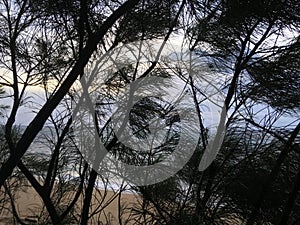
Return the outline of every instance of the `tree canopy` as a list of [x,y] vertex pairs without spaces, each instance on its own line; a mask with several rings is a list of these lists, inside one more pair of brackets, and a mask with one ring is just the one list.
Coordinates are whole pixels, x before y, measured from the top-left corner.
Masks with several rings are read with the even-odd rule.
[[[300,135],[299,101],[300,79],[299,55],[300,3],[295,0],[246,0],[182,0],[136,0],[120,1],[78,0],[74,1],[32,0],[1,0],[0,5],[0,157],[0,217],[8,212],[15,223],[28,224],[18,210],[17,202],[20,189],[33,188],[42,201],[42,209],[37,212],[38,224],[156,224],[248,224],[299,224],[300,184]],[[147,185],[141,185],[135,175],[155,165],[161,165],[139,180],[150,180],[158,174],[170,174],[167,179]],[[129,191],[138,198],[133,205],[122,204],[123,191]],[[106,210],[115,199],[118,203],[118,216],[112,219]],[[218,152],[206,170],[200,172],[199,163]],[[30,111],[33,120],[18,124],[25,111]],[[94,130],[88,126],[91,118]],[[99,164],[107,166],[100,169]]]

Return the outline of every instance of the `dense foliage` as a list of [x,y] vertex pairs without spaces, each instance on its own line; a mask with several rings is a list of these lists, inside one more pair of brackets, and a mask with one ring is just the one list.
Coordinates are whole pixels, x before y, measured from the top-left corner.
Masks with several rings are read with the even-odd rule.
[[[0,217],[10,211],[14,222],[27,225],[26,220],[19,214],[17,204],[19,190],[32,187],[42,200],[42,208],[37,215],[39,224],[150,224],[180,225],[211,224],[300,224],[300,126],[299,109],[300,72],[299,55],[300,3],[295,0],[221,0],[142,0],[115,1],[81,0],[45,0],[0,0],[0,115],[1,119],[0,140]],[[78,144],[78,133],[73,104],[81,101],[78,86],[79,80],[89,79],[94,74],[101,75],[102,90],[96,94],[94,117],[97,126],[96,133],[109,155],[127,164],[145,166],[161,162],[174,153],[182,135],[185,131],[180,113],[172,103],[156,96],[142,98],[133,104],[127,99],[119,100],[127,86],[145,78],[171,78],[183,83],[182,93],[190,96],[192,100],[186,104],[186,110],[194,109],[199,123],[196,128],[191,118],[187,143],[196,136],[198,144],[191,158],[177,173],[168,179],[156,184],[141,186],[119,178],[117,188],[111,187],[117,178],[107,180],[106,171],[99,173],[89,164],[85,152]],[[226,112],[226,134],[218,155],[206,170],[200,172],[198,167],[214,131],[210,123],[216,123],[215,118],[207,119],[207,99],[217,105],[221,99],[210,98],[212,88],[217,88]],[[114,119],[117,105],[122,103],[132,106],[127,115],[128,125],[142,149],[157,130],[156,121],[162,119],[166,136],[162,145],[154,138],[151,151],[141,151],[123,143],[114,129]],[[179,64],[159,56],[172,40],[176,45],[169,57],[182,57]],[[130,190],[139,199],[132,205],[120,204],[124,189]],[[118,218],[113,219],[104,211],[114,199],[118,199]],[[29,124],[17,124],[25,109],[35,116]],[[120,50],[122,46],[132,55],[127,64],[122,64],[117,60],[126,58],[126,54]],[[85,135],[85,143],[95,146],[98,139]],[[191,75],[192,69],[186,65],[197,65],[199,78]],[[159,86],[151,85],[147,91],[157,91]],[[186,51],[193,59],[186,63]],[[163,86],[169,88],[177,86],[167,82]],[[107,56],[114,50],[117,58]],[[105,194],[99,192],[100,182]],[[106,193],[113,188],[112,196]]]

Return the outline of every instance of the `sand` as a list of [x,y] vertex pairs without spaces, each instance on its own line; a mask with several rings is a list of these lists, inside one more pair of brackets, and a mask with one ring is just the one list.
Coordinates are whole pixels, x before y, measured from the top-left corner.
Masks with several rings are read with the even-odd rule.
[[[114,198],[116,195],[115,191],[110,190],[106,192],[103,190],[99,190],[95,189],[90,210],[91,211],[99,207],[100,211],[95,214],[89,222],[89,224],[101,224],[100,221],[104,223],[109,219],[112,225],[119,224],[118,219],[119,207],[118,201],[118,197]],[[17,197],[15,201],[16,208],[20,216],[26,223],[30,222],[30,224],[39,224],[39,219],[45,210],[46,210],[43,206],[42,200],[32,187],[29,187],[25,190],[21,190],[17,191],[16,195]],[[121,205],[126,206],[127,209],[123,211],[123,219],[129,218],[132,205],[138,203],[138,197],[136,194],[123,192],[121,195]],[[3,209],[0,213],[0,225],[14,224],[12,218],[12,214],[10,210]],[[80,218],[80,206],[84,198],[80,197],[76,206],[78,213],[72,213],[76,219]],[[66,194],[66,198],[67,198],[75,193],[74,191]],[[107,204],[107,207],[102,210],[100,209]],[[0,195],[0,200],[4,197]],[[78,222],[74,222],[73,224],[78,224]],[[10,204],[5,205],[10,207]]]

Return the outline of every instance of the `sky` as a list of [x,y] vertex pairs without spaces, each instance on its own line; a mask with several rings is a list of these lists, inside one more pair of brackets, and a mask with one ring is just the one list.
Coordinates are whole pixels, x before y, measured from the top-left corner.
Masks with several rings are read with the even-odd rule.
[[[29,87],[26,93],[27,100],[25,105],[21,107],[17,115],[16,120],[16,124],[28,125],[35,115],[35,113],[41,105],[45,104],[44,100],[45,98],[43,89],[40,87]],[[165,47],[163,54],[169,56],[173,61],[177,57],[184,61],[188,59],[189,55],[185,54],[178,54],[178,52],[183,51],[188,47],[183,45],[182,46],[183,39],[181,35],[176,35],[172,37],[171,36],[170,40]],[[289,115],[283,116],[277,123],[278,126],[284,126],[288,124],[297,119],[297,115],[295,113],[293,116]],[[213,120],[218,116],[218,113],[214,115],[214,111],[218,111],[218,107],[214,108],[213,104],[210,104],[208,109],[210,114],[206,117],[206,121],[208,124],[214,122]],[[3,99],[0,99],[0,104],[7,105],[12,105],[12,98],[7,98]],[[152,45],[156,52],[159,48],[161,42],[159,42],[155,45]],[[11,89],[5,88],[7,94],[11,94]],[[288,36],[290,38],[284,39],[286,40],[295,36],[291,32]],[[214,78],[208,78],[208,81],[214,82]],[[6,118],[1,118],[1,123],[5,122]],[[200,72],[195,73],[203,73],[203,69],[204,68],[200,68]],[[220,78],[220,74],[214,74],[214,76]],[[213,92],[209,89],[205,89],[205,91],[208,91]],[[7,109],[7,115],[10,111],[10,109]],[[263,116],[265,112],[261,112],[261,116]],[[138,42],[135,46],[138,46]],[[201,66],[203,67],[203,62]],[[282,40],[279,41],[282,42]],[[223,78],[226,79],[226,77]]]

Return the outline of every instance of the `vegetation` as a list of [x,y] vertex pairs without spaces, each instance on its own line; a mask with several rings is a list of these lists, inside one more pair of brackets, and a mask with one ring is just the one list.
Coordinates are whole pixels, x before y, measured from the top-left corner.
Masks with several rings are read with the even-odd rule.
[[[261,0],[249,1],[239,0],[213,1],[196,0],[144,0],[112,1],[84,0],[66,1],[40,0],[0,0],[0,114],[2,122],[0,132],[0,212],[10,210],[15,224],[30,224],[20,216],[16,202],[21,189],[33,188],[40,198],[43,206],[39,213],[39,224],[162,224],[166,225],[223,224],[262,224],[295,225],[300,223],[300,134],[299,102],[300,79],[299,54],[300,3],[295,0]],[[78,142],[78,116],[74,115],[74,104],[81,102],[79,83],[88,81],[94,73],[100,76],[101,90],[95,94],[95,108],[93,118],[96,122],[96,139],[84,133],[85,143],[96,147],[100,140],[106,148],[107,154],[123,163],[142,166],[155,165],[174,153],[184,133],[189,132],[187,144],[197,137],[197,146],[189,160],[178,172],[162,182],[145,186],[137,185],[126,178],[133,174],[122,174],[122,179],[118,178],[118,188],[111,187],[115,181],[91,166],[89,156]],[[218,155],[205,171],[199,171],[199,163],[213,135],[214,129],[211,125],[215,118],[206,119],[207,99],[216,104],[223,103],[226,113],[226,134]],[[187,132],[182,124],[184,120],[173,102],[155,96],[141,98],[136,102],[123,96],[126,86],[139,84],[137,88],[154,92],[166,92],[180,82],[184,84],[181,91],[193,99],[184,105],[188,113],[194,111],[199,124],[191,119]],[[141,151],[157,127],[152,125],[157,119],[166,121],[164,125],[167,136],[163,144],[157,145],[150,151]],[[126,119],[140,149],[135,149],[120,135],[125,129],[125,123],[121,124],[117,132],[114,119],[116,115]],[[169,41],[178,44],[180,38],[184,41],[168,56],[181,57],[180,63],[160,57],[164,49],[168,48]],[[121,204],[121,197],[127,188],[138,196],[134,205]],[[118,199],[118,218],[113,219],[104,212],[114,199]],[[149,85],[138,81],[152,77],[169,78],[177,81]],[[30,109],[34,117],[28,126],[17,122],[25,109]],[[125,46],[126,51],[131,52],[135,62],[124,64],[124,58],[129,54],[116,54]],[[116,106],[131,109],[124,115],[116,113]],[[210,98],[214,87],[223,100]],[[196,65],[198,75],[194,76],[190,65]],[[190,59],[187,64],[185,58],[188,49]],[[182,150],[179,155],[190,154]],[[100,192],[99,183],[102,188],[104,192]],[[98,87],[92,83],[91,88]]]

